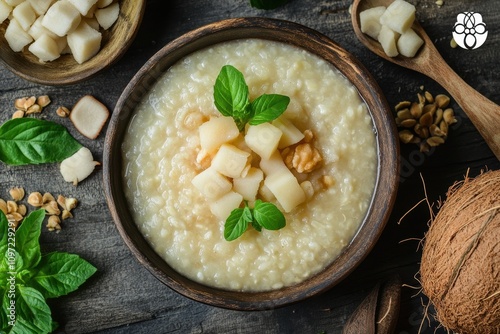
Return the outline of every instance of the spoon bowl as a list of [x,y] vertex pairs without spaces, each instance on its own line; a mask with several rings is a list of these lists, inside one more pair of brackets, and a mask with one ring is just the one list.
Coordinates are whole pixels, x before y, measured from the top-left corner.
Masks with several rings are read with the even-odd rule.
[[500,160],[500,133],[498,129],[500,126],[500,106],[491,101],[482,95],[464,81],[444,60],[423,28],[415,19],[412,28],[425,42],[414,57],[410,58],[399,55],[395,57],[390,57],[386,55],[379,42],[370,37],[362,32],[360,26],[360,13],[364,10],[378,6],[383,6],[387,7],[394,0],[354,0],[351,10],[351,16],[353,28],[356,35],[360,42],[377,55],[393,63],[426,75],[441,85],[454,99],[466,114],[482,136],[496,157]]

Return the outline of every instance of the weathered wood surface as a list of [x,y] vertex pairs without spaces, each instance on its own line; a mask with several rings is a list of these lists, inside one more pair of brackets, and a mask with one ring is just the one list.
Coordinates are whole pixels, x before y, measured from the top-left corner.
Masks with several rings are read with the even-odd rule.
[[[413,147],[402,147],[401,155],[402,167],[398,197],[393,213],[384,233],[372,253],[344,282],[322,295],[288,307],[261,312],[239,312],[215,308],[186,299],[161,284],[135,260],[117,232],[106,205],[102,185],[102,174],[100,170],[76,187],[62,181],[57,165],[10,167],[0,164],[0,197],[7,198],[9,187],[20,185],[28,191],[43,191],[74,196],[80,200],[73,219],[65,223],[59,234],[43,231],[41,241],[43,251],[66,251],[79,254],[100,269],[80,290],[65,297],[50,301],[55,320],[60,322],[60,333],[340,333],[348,317],[378,281],[398,272],[404,283],[418,288],[403,287],[398,333],[417,333],[421,325],[423,333],[435,333],[436,322],[423,321],[424,309],[416,280],[421,252],[420,241],[426,230],[429,214],[425,205],[421,205],[398,223],[399,219],[425,196],[420,175],[425,181],[430,202],[436,202],[444,198],[447,188],[466,174],[477,175],[481,169],[499,169],[500,164],[458,106],[453,104],[461,122],[453,127],[447,144],[425,156]],[[446,93],[440,86],[423,75],[397,67],[368,52],[356,39],[351,26],[349,12],[350,1],[291,0],[289,4],[273,11],[262,11],[251,8],[248,0],[149,0],[141,29],[131,48],[121,60],[107,71],[84,83],[65,87],[40,86],[18,78],[0,64],[0,123],[9,119],[13,111],[13,102],[16,97],[48,94],[53,102],[44,112],[43,117],[56,120],[67,126],[72,135],[91,150],[97,160],[102,161],[103,134],[95,141],[83,138],[66,119],[58,119],[54,112],[58,105],[72,106],[82,95],[93,94],[112,110],[123,88],[145,61],[164,45],[189,30],[220,19],[245,16],[263,16],[291,20],[311,27],[327,35],[353,54],[373,73],[391,105],[406,99],[414,99],[421,85],[434,94]],[[414,0],[420,21],[449,65],[468,83],[494,102],[500,104],[500,2],[495,0],[445,1],[440,9],[433,0]],[[487,42],[478,49],[471,51],[450,48],[449,42],[457,13],[471,11],[481,13],[489,31]]]

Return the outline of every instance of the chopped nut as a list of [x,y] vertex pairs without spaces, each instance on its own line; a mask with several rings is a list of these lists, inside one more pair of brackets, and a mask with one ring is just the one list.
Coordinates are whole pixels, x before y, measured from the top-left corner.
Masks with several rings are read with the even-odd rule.
[[400,125],[403,127],[408,128],[413,128],[417,123],[418,122],[414,119],[406,119],[402,121],[401,121]]
[[305,130],[303,134],[304,134],[303,142],[308,143],[312,141],[314,137],[312,130],[308,129],[306,130]]
[[440,123],[443,118],[443,111],[440,107],[438,110],[437,108],[435,115],[433,124],[437,124],[436,125]]
[[27,212],[27,208],[24,204],[20,204],[19,206],[18,204],[18,208],[17,212],[23,216],[25,216]]
[[419,103],[420,104],[423,106],[424,105],[425,105],[426,100],[424,95],[423,95],[419,93],[417,95]]
[[294,168],[300,173],[308,173],[317,168],[322,160],[321,155],[318,150],[309,143],[303,143],[305,144],[300,144],[295,147],[294,153],[292,161],[293,168]]
[[60,230],[61,230],[60,222],[61,222],[59,217],[54,215],[49,217],[48,220],[46,227],[47,227],[49,231]]
[[43,195],[42,200],[43,204],[50,203],[48,202],[55,201],[55,199],[51,193],[45,192]]
[[32,97],[25,97],[17,99],[16,99],[14,104],[16,108],[17,109],[25,111],[29,110],[27,109],[34,105],[36,101],[36,97],[34,96],[30,96]]
[[51,103],[51,101],[48,95],[42,95],[37,98],[36,103],[37,104],[42,108],[46,107],[47,105]]
[[414,134],[408,130],[404,130],[399,132],[399,137],[402,142],[406,144],[407,143],[412,142],[410,141],[414,138]]
[[413,118],[413,117],[412,113],[411,113],[409,108],[405,108],[397,112],[397,117],[402,120],[409,119]]
[[7,204],[5,200],[1,199],[0,200],[0,211],[2,211],[6,216],[7,212]]
[[436,96],[435,101],[438,107],[441,108],[446,108],[448,105],[450,101],[450,99],[448,96],[441,94],[440,94]]
[[70,114],[70,110],[67,108],[63,106],[61,106],[56,110],[56,114],[60,117],[62,117],[64,118],[69,116]]
[[334,185],[335,184],[335,180],[333,176],[329,175],[324,175],[320,177],[319,181],[320,181],[322,185],[325,189],[330,187]]
[[46,212],[49,215],[59,215],[61,212],[56,201],[54,200],[44,204],[42,207]]
[[428,104],[423,107],[423,114],[425,114],[430,113],[433,117],[437,109],[437,105],[433,103],[432,104]]
[[40,192],[32,192],[28,197],[28,204],[35,207],[41,207],[43,204],[43,198]]
[[10,223],[15,227],[13,228],[17,228],[18,225],[21,220],[22,222],[23,216],[16,212],[8,214],[7,213],[6,217],[9,223]]
[[7,214],[11,214],[17,212],[18,208],[18,206],[16,202],[14,201],[9,201],[11,200],[7,201]]
[[60,205],[63,210],[66,210],[67,209],[66,204],[66,198],[62,195],[58,195],[57,199],[57,203]]
[[411,104],[410,112],[414,118],[418,119],[422,114],[422,110],[423,108],[421,104],[415,102]]
[[449,125],[457,122],[457,121],[454,116],[454,112],[453,109],[449,108],[445,110],[444,110],[443,114],[443,118],[446,122]]
[[15,201],[20,201],[24,198],[25,194],[25,192],[23,188],[21,187],[14,187],[9,190],[9,194],[10,193],[12,199]]
[[409,108],[411,104],[411,102],[409,101],[401,101],[403,102],[399,102],[395,107],[395,111],[397,111]]
[[444,120],[443,119],[440,123],[440,129],[445,136],[447,136],[448,132],[448,123]]
[[27,115],[30,114],[40,113],[42,110],[42,108],[37,104],[33,104],[33,105],[28,108],[27,107],[26,113]]
[[434,147],[444,143],[444,139],[440,137],[434,136],[432,136],[426,140],[428,145],[432,147]]
[[430,135],[433,136],[443,137],[446,136],[436,124],[434,124],[429,127],[429,129]]
[[425,153],[429,152],[430,151],[430,147],[426,141],[422,141],[419,145],[420,145],[420,152]]
[[13,113],[12,118],[12,119],[21,118],[23,118],[25,114],[26,113],[22,110],[17,110]]
[[426,91],[425,91],[424,95],[426,100],[428,103],[432,103],[434,102],[434,98],[430,92]]
[[78,202],[77,199],[73,198],[66,198],[65,203],[66,208],[69,212],[70,211],[75,208]]
[[62,211],[61,218],[64,220],[69,218],[73,218],[73,216],[70,211],[69,211],[65,209]]
[[425,113],[420,117],[419,122],[422,126],[428,127],[433,124],[433,117],[432,113]]

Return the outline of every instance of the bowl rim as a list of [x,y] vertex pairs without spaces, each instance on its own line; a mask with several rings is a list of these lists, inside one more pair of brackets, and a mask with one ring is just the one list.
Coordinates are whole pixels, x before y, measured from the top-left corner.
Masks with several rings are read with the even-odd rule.
[[[123,20],[126,27],[123,31],[124,42],[120,44],[118,51],[110,55],[106,44],[102,45],[99,51],[94,57],[99,57],[98,66],[89,67],[86,63],[92,61],[92,58],[86,62],[79,64],[75,61],[73,66],[79,70],[71,71],[67,72],[57,68],[57,60],[45,64],[36,62],[36,57],[26,51],[15,52],[10,49],[3,33],[0,35],[0,48],[4,49],[0,54],[0,60],[7,69],[19,77],[37,84],[53,86],[62,86],[76,84],[92,78],[102,71],[108,68],[122,58],[133,42],[139,30],[144,15],[146,4],[146,0],[133,0],[124,4],[138,8],[133,18],[128,17],[123,14],[123,4],[120,5],[120,12],[118,20]],[[109,39],[109,35],[115,33],[116,21],[113,26],[107,30],[103,32],[103,40]],[[48,70],[38,72],[32,71],[30,66],[37,66]],[[49,74],[54,72],[63,73],[54,78]],[[0,31],[4,31],[6,21],[0,24]],[[71,55],[61,55],[61,57],[71,57]],[[8,57],[5,57],[4,52],[7,52]]]
[[[379,238],[389,218],[396,196],[399,180],[399,143],[395,124],[389,107],[382,91],[373,77],[357,59],[323,34],[297,23],[280,19],[256,17],[243,17],[223,20],[208,24],[188,32],[167,44],[148,60],[132,79],[122,93],[116,105],[108,126],[104,146],[103,176],[106,199],[115,224],[122,238],[139,262],[158,279],[173,290],[193,300],[213,306],[236,310],[261,310],[277,308],[295,303],[329,290],[345,278],[364,260]],[[301,283],[276,290],[257,292],[240,292],[210,287],[193,281],[176,272],[149,246],[133,221],[124,198],[122,187],[121,143],[134,106],[145,95],[148,89],[165,70],[185,56],[215,43],[247,38],[256,38],[287,43],[297,46],[313,53],[333,64],[356,88],[360,96],[365,103],[372,119],[376,138],[378,164],[376,182],[369,208],[361,224],[353,238],[337,258],[324,269]],[[158,266],[170,268],[169,274],[164,273]],[[345,266],[336,269],[337,263],[345,261]]]

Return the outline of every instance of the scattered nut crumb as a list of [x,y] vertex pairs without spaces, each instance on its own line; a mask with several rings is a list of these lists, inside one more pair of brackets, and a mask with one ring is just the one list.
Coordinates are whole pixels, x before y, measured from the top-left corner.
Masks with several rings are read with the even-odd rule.
[[48,221],[46,227],[47,227],[49,231],[57,231],[61,230],[61,226],[60,225],[61,221],[59,217],[55,215],[48,217]]
[[9,190],[9,194],[10,193],[12,199],[15,201],[20,201],[24,198],[25,194],[25,192],[23,188],[21,187],[14,187]]
[[65,118],[69,116],[70,114],[70,110],[67,108],[63,106],[61,106],[56,110],[56,114],[60,117]]
[[23,118],[25,114],[26,113],[22,110],[17,110],[13,113],[12,118],[12,119],[21,118]]
[[36,103],[42,108],[46,107],[47,105],[51,103],[51,101],[48,95],[42,95],[37,98],[37,102]]
[[43,198],[40,192],[32,192],[28,197],[28,204],[29,204],[34,207],[41,207],[43,204]]

